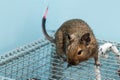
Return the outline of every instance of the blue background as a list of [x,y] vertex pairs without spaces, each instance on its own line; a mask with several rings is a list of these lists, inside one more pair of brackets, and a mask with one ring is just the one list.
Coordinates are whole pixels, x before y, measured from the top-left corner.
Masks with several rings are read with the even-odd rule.
[[64,21],[74,18],[79,18],[85,20],[90,26],[93,29],[94,33],[98,39],[102,39],[110,41],[114,41],[119,42],[119,37],[120,31],[119,33],[120,27],[120,0],[76,0],[0,0],[0,54],[2,54],[10,50],[23,45],[44,37],[42,33],[41,26],[41,20],[44,12],[47,6],[49,5],[49,11],[47,17],[47,23],[46,23],[48,31],[49,30],[57,30]]

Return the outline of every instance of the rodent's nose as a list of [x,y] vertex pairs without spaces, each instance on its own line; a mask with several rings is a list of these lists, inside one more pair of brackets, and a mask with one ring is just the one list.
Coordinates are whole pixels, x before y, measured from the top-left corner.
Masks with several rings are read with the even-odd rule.
[[76,65],[76,62],[74,61],[70,61],[69,63],[68,61],[68,66]]

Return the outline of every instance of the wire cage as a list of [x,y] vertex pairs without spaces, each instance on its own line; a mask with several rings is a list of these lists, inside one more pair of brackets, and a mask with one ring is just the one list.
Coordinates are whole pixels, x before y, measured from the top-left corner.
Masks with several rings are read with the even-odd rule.
[[[31,78],[36,78],[36,80],[91,80],[96,80],[95,68],[93,59],[91,59],[85,62],[83,62],[76,66],[74,66],[67,68],[67,62],[65,62],[60,58],[56,55],[55,50],[55,46],[46,40],[45,39],[41,40],[41,39],[39,40],[24,46],[18,48],[9,52],[4,55],[0,56],[0,80],[35,80]],[[100,70],[101,80],[120,80],[120,78],[118,74],[118,70],[120,69],[120,65],[118,64],[116,60],[115,55],[110,52],[110,54],[109,58],[105,59],[101,58],[101,60],[100,60],[102,65],[100,68]],[[106,42],[107,41],[102,40],[98,40],[99,44],[102,44]],[[113,43],[118,47],[116,48],[120,49],[120,45],[117,43]]]

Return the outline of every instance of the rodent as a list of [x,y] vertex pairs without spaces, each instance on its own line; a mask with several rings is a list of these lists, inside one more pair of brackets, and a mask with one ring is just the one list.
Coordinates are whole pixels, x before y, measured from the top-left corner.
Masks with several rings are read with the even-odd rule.
[[45,28],[46,18],[47,17],[43,17],[42,24],[42,29],[45,36],[48,40],[56,45],[56,53],[61,56],[64,55],[66,56],[66,59],[68,63],[68,65],[77,65],[82,62],[88,60],[90,58],[94,58],[96,66],[97,65],[99,65],[98,56],[98,45],[97,40],[94,35],[92,30],[86,22],[80,19],[72,19],[65,22],[64,22],[56,32],[55,34],[55,38],[53,38],[50,36],[48,34]]

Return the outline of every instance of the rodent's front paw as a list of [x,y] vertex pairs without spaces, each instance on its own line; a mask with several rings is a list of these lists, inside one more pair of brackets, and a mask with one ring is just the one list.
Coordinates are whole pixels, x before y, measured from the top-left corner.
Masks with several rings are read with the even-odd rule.
[[64,59],[62,60],[66,62],[68,60],[66,58],[62,58]]
[[100,63],[96,63],[93,65],[98,66],[100,66],[98,67],[102,66]]
[[61,55],[59,55],[59,59],[60,59],[65,62],[67,61],[66,57]]

